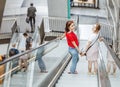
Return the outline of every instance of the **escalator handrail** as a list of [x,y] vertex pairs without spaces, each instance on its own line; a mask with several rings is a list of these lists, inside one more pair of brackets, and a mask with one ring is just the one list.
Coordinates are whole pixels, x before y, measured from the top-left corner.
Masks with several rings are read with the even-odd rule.
[[66,67],[66,65],[67,67],[71,59],[71,55],[68,53],[66,57],[65,55],[65,59],[62,65],[58,71],[57,72],[53,79],[52,79],[47,87],[53,87],[57,82],[60,77],[64,71]]
[[27,54],[35,50],[45,46],[55,41],[60,40],[59,36],[58,38],[57,38],[46,43],[41,44],[39,47],[33,48],[30,50],[28,50],[24,52],[13,56],[8,58],[1,62],[0,61],[0,65],[2,65],[8,62],[13,60],[14,59],[18,58],[23,55]]

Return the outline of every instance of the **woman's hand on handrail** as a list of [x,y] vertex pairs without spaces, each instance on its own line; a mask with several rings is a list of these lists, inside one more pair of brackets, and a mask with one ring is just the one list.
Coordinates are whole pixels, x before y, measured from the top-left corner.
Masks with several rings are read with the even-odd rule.
[[64,37],[65,37],[65,33],[59,37],[61,41]]

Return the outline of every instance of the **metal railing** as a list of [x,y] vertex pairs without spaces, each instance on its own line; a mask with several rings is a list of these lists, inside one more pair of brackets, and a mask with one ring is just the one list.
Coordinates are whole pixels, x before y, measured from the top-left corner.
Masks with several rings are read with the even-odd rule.
[[[119,53],[119,49],[118,51],[119,45],[118,46],[119,42],[119,32],[118,34],[119,28],[119,17],[120,19],[119,14],[119,0],[107,0],[107,4],[106,7],[107,5],[108,18],[109,22],[114,26],[114,44],[113,42],[115,49],[114,50]],[[112,19],[112,20],[111,21],[111,19]]]
[[42,21],[40,25],[41,26],[37,28],[39,28],[40,37],[41,41],[40,43],[43,43],[45,41],[49,41],[56,38],[60,36],[64,33],[65,29],[65,25],[68,20],[73,20],[74,21],[76,26],[77,26],[77,20],[79,19],[75,18],[70,18],[72,19],[65,18],[51,17],[45,17]]
[[46,30],[49,30],[55,32],[55,31],[58,32],[64,32],[66,30],[64,30],[66,22],[69,20],[73,20],[75,23],[76,26],[77,24],[77,19],[73,18],[70,19],[66,18],[52,17],[45,17],[44,20],[44,26]]
[[101,36],[108,42],[106,43],[113,45],[114,35],[114,30],[113,26],[108,24],[102,23],[99,24],[101,25],[100,36]]

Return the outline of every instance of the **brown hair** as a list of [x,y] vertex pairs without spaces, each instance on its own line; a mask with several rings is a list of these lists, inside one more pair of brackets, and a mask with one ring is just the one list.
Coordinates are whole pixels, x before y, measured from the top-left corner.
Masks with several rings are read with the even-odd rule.
[[23,36],[27,36],[29,35],[25,32],[24,34],[23,32]]
[[99,31],[101,27],[100,24],[97,23],[96,26],[96,32],[98,32]]
[[69,28],[72,23],[75,23],[71,20],[66,22],[65,32],[69,32]]
[[13,45],[12,43],[12,47],[16,47],[16,46],[15,42]]

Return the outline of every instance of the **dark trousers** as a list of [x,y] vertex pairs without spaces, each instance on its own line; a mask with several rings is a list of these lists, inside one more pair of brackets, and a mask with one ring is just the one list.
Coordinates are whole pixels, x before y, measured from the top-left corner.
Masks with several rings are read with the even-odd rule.
[[30,24],[31,28],[31,31],[34,31],[35,25],[35,17],[29,17]]
[[31,44],[26,44],[26,50],[30,50],[31,46]]

